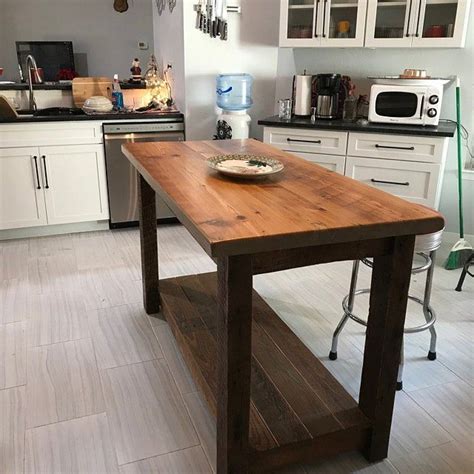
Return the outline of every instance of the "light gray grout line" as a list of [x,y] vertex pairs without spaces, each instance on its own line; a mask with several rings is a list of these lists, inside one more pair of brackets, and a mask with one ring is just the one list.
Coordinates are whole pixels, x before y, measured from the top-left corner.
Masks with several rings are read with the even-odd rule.
[[[446,369],[450,371],[455,375],[461,380],[463,381],[471,387],[474,388],[474,387],[473,383],[467,380],[462,376],[457,373],[456,372],[456,371],[452,369],[444,363],[442,359],[435,359],[439,361],[441,365],[443,365]],[[472,359],[471,362],[472,364]],[[449,383],[451,382],[446,382]]]
[[[422,389],[415,390],[411,392],[406,392],[406,394],[410,399],[412,401],[426,413],[435,423],[437,425],[443,430],[450,435],[453,439],[452,441],[458,439],[448,430],[449,429],[439,422],[422,406],[411,396],[411,393],[418,391],[425,390],[428,388],[420,388]],[[446,382],[446,383],[442,385],[448,385],[451,383],[457,383],[455,382]]]
[[[196,428],[196,424],[191,414],[191,412],[185,400],[184,399],[184,395],[186,394],[182,394],[183,402],[186,410],[193,426],[197,434],[197,436],[200,442],[200,445],[204,453],[206,459],[210,467],[212,472],[215,472],[212,461],[210,458],[205,448],[204,450],[204,445],[203,440],[199,434],[199,430]],[[197,390],[193,392],[188,392],[191,394],[198,394],[198,397],[200,393],[199,390]]]
[[87,414],[82,416],[56,421],[51,423],[47,423],[36,426],[30,428],[26,427],[25,431],[31,431],[48,426],[56,425],[57,424],[70,422],[81,419],[89,417],[96,416],[103,414],[106,414],[106,411],[99,411],[101,412]]
[[[170,454],[177,453],[188,450],[194,448],[199,447],[203,450],[201,445],[200,444],[196,444],[196,445],[189,446],[187,447],[174,450],[164,453],[158,455],[150,456],[125,463],[121,464],[118,464],[119,468],[122,467],[133,464],[143,461],[151,459],[165,456]],[[207,462],[207,458],[205,456],[206,460]]]

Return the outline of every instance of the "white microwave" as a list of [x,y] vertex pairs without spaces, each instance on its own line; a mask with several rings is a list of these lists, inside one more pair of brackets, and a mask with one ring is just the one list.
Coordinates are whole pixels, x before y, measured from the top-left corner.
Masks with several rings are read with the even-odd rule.
[[384,85],[376,84],[371,86],[369,106],[369,121],[381,123],[393,123],[417,125],[428,125],[433,126],[438,125],[441,108],[442,97],[443,93],[443,86],[435,84],[426,86],[410,85]]

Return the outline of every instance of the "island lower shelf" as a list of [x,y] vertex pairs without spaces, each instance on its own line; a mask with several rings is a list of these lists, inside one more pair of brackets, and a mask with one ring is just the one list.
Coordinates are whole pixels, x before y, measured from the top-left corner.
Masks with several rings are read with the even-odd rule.
[[[259,472],[273,469],[286,464],[333,455],[341,452],[365,448],[371,423],[359,408],[356,402],[322,364],[254,290],[253,295],[251,395],[249,440],[251,449],[250,464],[253,471]],[[216,396],[218,392],[216,322],[217,312],[216,289],[216,273],[203,274],[160,280],[160,292],[162,311],[171,328],[187,364],[208,403],[211,412],[216,415]]]

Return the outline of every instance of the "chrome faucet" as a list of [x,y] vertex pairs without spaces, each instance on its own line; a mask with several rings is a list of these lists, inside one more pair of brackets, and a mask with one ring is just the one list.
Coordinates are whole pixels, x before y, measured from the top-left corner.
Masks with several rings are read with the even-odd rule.
[[31,55],[28,55],[26,59],[25,67],[27,71],[28,82],[29,90],[29,110],[37,110],[37,107],[34,95],[32,79],[32,68],[34,75],[35,79],[35,83],[42,83],[43,81],[39,73],[35,58]]

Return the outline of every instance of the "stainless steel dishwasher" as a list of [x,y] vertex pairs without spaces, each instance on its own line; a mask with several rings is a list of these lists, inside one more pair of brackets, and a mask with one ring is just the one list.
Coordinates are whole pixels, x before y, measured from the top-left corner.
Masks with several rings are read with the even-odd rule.
[[[120,150],[123,143],[144,142],[177,141],[184,141],[184,120],[181,114],[175,114],[175,117],[162,117],[146,122],[129,122],[107,123],[103,124],[108,193],[110,216],[110,228],[115,228],[133,226],[138,224],[138,201],[137,172]],[[175,216],[166,204],[157,197],[157,220],[163,222],[175,220]]]

